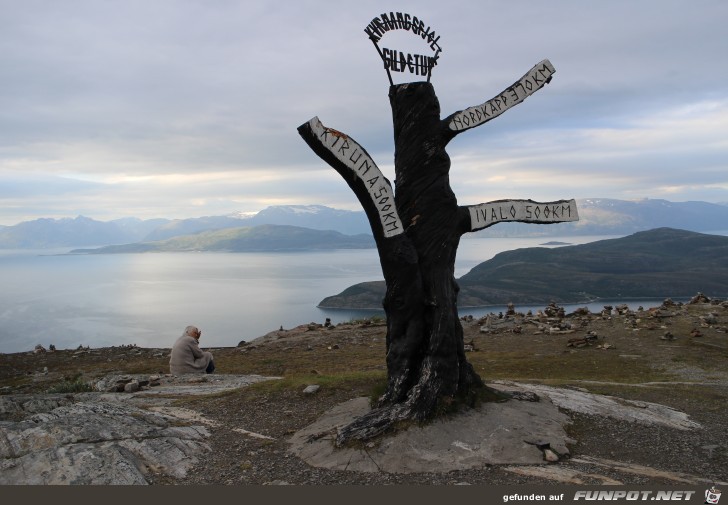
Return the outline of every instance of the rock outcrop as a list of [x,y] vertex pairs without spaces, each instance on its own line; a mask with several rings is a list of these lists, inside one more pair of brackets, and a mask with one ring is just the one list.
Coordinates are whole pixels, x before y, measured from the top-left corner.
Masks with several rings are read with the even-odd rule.
[[173,398],[212,394],[239,388],[270,378],[256,375],[160,375],[150,377],[145,375],[110,375],[96,382],[97,392],[73,394],[0,395],[0,484],[54,485],[61,484],[127,485],[149,484],[162,478],[182,479],[210,447],[207,441],[210,423],[200,413],[167,407]]
[[[196,456],[210,448],[205,440],[209,433],[203,425],[182,425],[177,418],[139,408],[129,404],[92,401],[73,402],[62,398],[28,399],[3,397],[0,411],[11,415],[30,410],[42,410],[21,421],[0,421],[0,484],[79,484],[112,485],[147,484],[149,478],[159,473],[182,478],[196,461]],[[43,403],[49,410],[43,413]]]

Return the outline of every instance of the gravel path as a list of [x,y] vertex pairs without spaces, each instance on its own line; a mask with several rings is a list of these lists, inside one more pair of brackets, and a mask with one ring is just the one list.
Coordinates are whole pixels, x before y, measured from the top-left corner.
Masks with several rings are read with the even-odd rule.
[[[340,471],[313,468],[289,452],[288,440],[294,432],[309,424],[329,408],[366,391],[333,392],[308,396],[298,392],[288,392],[269,399],[242,393],[190,405],[219,424],[211,430],[211,452],[201,456],[200,470],[179,481],[160,478],[159,482],[183,484],[291,484],[314,485],[347,484],[544,484],[558,482],[577,484],[597,484],[614,483],[647,485],[712,484],[728,481],[728,458],[726,448],[724,408],[706,409],[687,398],[673,398],[670,406],[695,412],[690,418],[702,424],[702,429],[687,430],[645,425],[597,416],[570,413],[573,423],[568,431],[578,441],[571,449],[571,459],[541,468],[505,466],[487,466],[477,469],[444,473],[399,474]],[[659,389],[648,395],[654,400],[669,400],[672,395],[669,390]],[[716,395],[725,399],[727,391],[715,389]],[[618,467],[618,462],[634,466],[628,469]],[[240,433],[241,428],[256,435]],[[644,390],[639,397],[645,401]]]

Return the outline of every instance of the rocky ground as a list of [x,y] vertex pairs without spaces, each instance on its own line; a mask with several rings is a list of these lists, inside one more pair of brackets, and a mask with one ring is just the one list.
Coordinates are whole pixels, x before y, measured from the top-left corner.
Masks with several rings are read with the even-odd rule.
[[[569,436],[576,441],[570,448],[570,457],[549,465],[487,465],[476,469],[438,473],[367,473],[313,468],[290,452],[288,439],[334,406],[358,396],[375,397],[385,382],[384,346],[385,326],[379,321],[362,321],[332,326],[313,324],[273,332],[241,347],[212,349],[220,375],[281,377],[244,387],[211,389],[195,395],[189,388],[214,384],[214,376],[185,384],[186,390],[172,394],[168,388],[182,380],[166,375],[169,350],[126,347],[54,351],[42,350],[0,356],[0,399],[37,398],[61,397],[66,403],[79,404],[103,393],[72,392],[86,384],[112,386],[128,384],[132,378],[145,377],[152,383],[137,382],[138,392],[104,393],[116,397],[135,396],[134,408],[146,412],[161,405],[177,411],[177,422],[164,421],[164,430],[192,424],[204,427],[204,440],[195,440],[194,461],[181,472],[147,466],[139,471],[144,481],[155,484],[541,484],[559,482],[594,484],[714,484],[728,481],[728,366],[728,303],[697,296],[690,304],[666,304],[633,312],[624,307],[612,307],[598,314],[581,311],[568,315],[553,305],[536,314],[519,314],[516,306],[511,313],[480,319],[462,317],[469,359],[486,382],[507,381],[545,385],[645,402],[654,402],[685,412],[701,428],[680,429],[616,419],[609,416],[570,412]],[[30,407],[0,409],[0,430],[37,414]],[[194,414],[186,421],[179,417],[179,411]],[[319,386],[313,394],[304,392],[308,386]],[[4,463],[10,468],[13,452]]]

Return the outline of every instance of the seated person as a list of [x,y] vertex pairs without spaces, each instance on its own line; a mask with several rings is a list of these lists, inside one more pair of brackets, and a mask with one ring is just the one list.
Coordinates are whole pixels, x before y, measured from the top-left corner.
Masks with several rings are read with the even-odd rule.
[[176,375],[194,373],[213,373],[215,369],[213,356],[210,352],[200,350],[198,342],[202,332],[196,326],[187,326],[182,336],[177,339],[172,349],[170,359],[170,373]]

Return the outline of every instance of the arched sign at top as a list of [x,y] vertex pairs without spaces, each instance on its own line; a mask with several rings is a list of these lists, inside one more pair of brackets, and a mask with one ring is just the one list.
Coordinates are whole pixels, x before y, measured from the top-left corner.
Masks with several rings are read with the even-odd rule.
[[[377,49],[386,70],[391,85],[393,83],[391,72],[408,72],[415,75],[426,77],[428,82],[431,76],[432,68],[436,65],[439,54],[442,50],[439,44],[440,38],[432,28],[422,20],[417,17],[406,13],[396,12],[391,12],[387,14],[381,14],[371,20],[364,30]],[[414,54],[384,47],[380,48],[379,42],[385,34],[394,30],[404,30],[422,38],[433,52],[431,55],[423,54]]]

